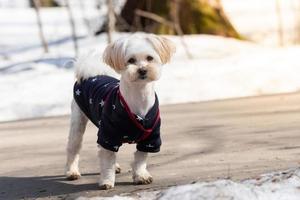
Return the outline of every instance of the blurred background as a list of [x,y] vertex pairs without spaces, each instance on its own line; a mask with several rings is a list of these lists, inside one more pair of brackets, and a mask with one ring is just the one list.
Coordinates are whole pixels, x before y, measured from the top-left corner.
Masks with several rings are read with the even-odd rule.
[[163,75],[157,86],[157,92],[160,97],[161,104],[168,104],[194,102],[300,91],[300,64],[298,60],[300,53],[300,0],[163,0],[159,1],[151,0],[0,0],[0,121],[4,121],[69,114],[72,95],[72,89],[75,79],[73,73],[73,64],[77,57],[92,49],[97,49],[99,53],[99,64],[103,64],[101,60],[101,54],[108,43],[134,32],[147,32],[164,35],[176,43],[177,51],[172,62],[165,67]]

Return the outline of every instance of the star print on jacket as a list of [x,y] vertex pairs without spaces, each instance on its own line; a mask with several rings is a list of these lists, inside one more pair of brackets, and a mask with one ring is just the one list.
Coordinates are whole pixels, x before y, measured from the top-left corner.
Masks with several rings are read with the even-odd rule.
[[120,146],[124,143],[137,143],[137,150],[145,152],[156,152],[160,151],[161,142],[160,133],[160,126],[161,122],[159,112],[159,104],[157,96],[155,94],[155,102],[153,106],[146,115],[145,118],[139,116],[132,113],[126,102],[120,92],[119,87],[119,80],[109,76],[104,75],[100,75],[78,82],[76,82],[74,86],[74,98],[79,107],[92,122],[96,126],[99,128],[98,133],[98,138],[97,143],[106,149],[116,152],[118,151]]

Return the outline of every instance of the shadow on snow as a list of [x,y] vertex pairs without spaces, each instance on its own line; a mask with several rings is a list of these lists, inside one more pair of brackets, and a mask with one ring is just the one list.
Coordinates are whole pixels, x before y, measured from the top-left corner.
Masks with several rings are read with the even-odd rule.
[[[42,47],[40,43],[36,44],[27,46],[22,46],[18,48],[9,48],[7,49],[3,48],[3,50],[0,50],[0,56],[8,57],[12,55],[12,54],[16,54],[21,53],[32,50],[37,49]],[[47,42],[47,43],[49,47],[63,44],[69,42],[70,42],[74,39],[71,38],[73,37],[68,36],[55,40]],[[75,38],[78,40],[85,38],[87,36],[79,36]]]
[[70,69],[74,66],[73,65],[74,58],[70,57],[62,57],[58,58],[45,58],[27,61],[21,62],[16,63],[5,66],[0,68],[0,74],[12,74],[27,71],[31,70],[34,68],[30,65],[33,64],[38,64],[43,63],[52,65],[57,67],[58,68]]

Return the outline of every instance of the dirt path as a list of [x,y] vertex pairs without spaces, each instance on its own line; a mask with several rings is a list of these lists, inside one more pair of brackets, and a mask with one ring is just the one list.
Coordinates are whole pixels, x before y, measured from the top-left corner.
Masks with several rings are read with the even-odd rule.
[[292,94],[220,101],[190,104],[184,104],[165,106],[161,107],[163,123],[162,129],[163,137],[163,144],[162,151],[158,154],[153,154],[149,160],[149,168],[155,180],[154,184],[143,186],[134,186],[131,182],[130,171],[130,163],[135,147],[134,145],[126,145],[121,148],[118,156],[123,172],[117,176],[115,189],[108,191],[97,191],[98,167],[96,144],[96,129],[90,123],[84,139],[84,144],[80,164],[83,177],[79,180],[71,182],[65,180],[63,174],[65,158],[65,147],[68,129],[68,117],[60,117],[4,123],[0,123],[0,199],[40,198],[49,199],[73,199],[79,196],[109,196],[122,193],[135,192],[145,189],[158,189],[178,184],[190,183],[194,181],[214,180],[220,178],[242,179],[248,177],[254,177],[262,173],[280,169],[286,169],[299,165],[300,151],[300,93]]

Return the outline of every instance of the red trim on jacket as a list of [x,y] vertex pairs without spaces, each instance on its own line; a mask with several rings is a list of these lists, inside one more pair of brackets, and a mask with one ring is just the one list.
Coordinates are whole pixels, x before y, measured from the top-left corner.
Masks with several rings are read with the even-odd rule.
[[144,140],[150,136],[152,132],[154,127],[155,127],[158,122],[160,118],[160,112],[158,107],[158,109],[155,117],[155,121],[152,127],[148,129],[146,129],[139,123],[134,115],[131,111],[123,96],[122,97],[121,93],[119,88],[117,92],[122,104],[123,104],[125,109],[129,116],[132,121],[136,126],[138,128],[142,131],[144,132],[143,136],[136,141],[136,142],[140,142],[140,141]]

